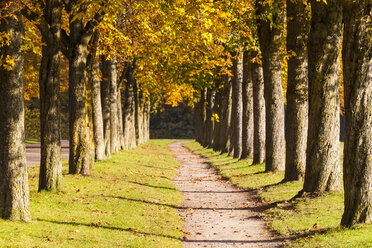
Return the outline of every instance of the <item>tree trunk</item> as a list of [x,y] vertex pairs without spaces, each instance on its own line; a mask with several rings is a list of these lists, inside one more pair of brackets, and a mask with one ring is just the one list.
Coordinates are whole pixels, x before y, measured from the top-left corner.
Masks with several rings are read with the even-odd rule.
[[[263,15],[265,19],[259,19],[258,32],[263,62],[264,88],[266,112],[266,171],[283,171],[285,167],[285,150],[284,127],[284,106],[283,91],[281,77],[281,44],[280,40],[283,36],[283,30],[285,22],[284,4],[277,0],[273,0],[273,5],[271,8],[266,1],[257,0],[257,5],[258,15]],[[272,14],[272,24],[268,17],[269,13]]]
[[201,143],[201,103],[201,99],[200,99],[195,103],[194,108],[194,120],[195,138],[196,142]]
[[92,84],[92,94],[93,116],[93,127],[94,131],[95,153],[95,160],[105,160],[105,148],[103,122],[102,112],[101,97],[101,83],[98,77],[98,73],[99,67],[98,61],[95,60],[93,63],[93,77],[91,82]]
[[204,88],[201,93],[201,102],[200,100],[201,108],[201,145],[204,147],[208,146],[207,145],[206,125],[207,121],[206,104],[207,106],[207,90],[208,89]]
[[108,75],[109,76],[110,88],[110,149],[111,153],[117,153],[119,150],[118,121],[118,117],[117,112],[118,114],[117,105],[117,96],[118,92],[117,85],[118,85],[117,80],[118,76],[117,75],[117,70],[116,59],[114,58],[113,57],[110,63],[110,71]]
[[307,71],[308,65],[307,50],[306,46],[310,27],[308,19],[309,14],[309,8],[301,1],[292,2],[291,0],[287,0],[287,51],[295,53],[289,58],[288,63],[287,101],[286,125],[286,164],[284,181],[302,180],[305,172],[306,156],[306,148],[308,124],[308,78]]
[[69,130],[70,134],[69,173],[74,174],[83,173],[84,164],[87,156],[86,153],[90,152],[87,148],[87,123],[86,100],[86,68],[88,49],[88,44],[91,36],[81,36],[82,29],[84,25],[81,20],[77,19],[70,23],[70,40],[71,44],[69,58],[69,114],[70,126]]
[[[95,85],[98,81],[98,87],[100,82],[97,75],[99,65],[96,57],[99,35],[98,31],[95,31],[90,41],[89,48],[89,54],[87,60],[87,100],[86,104],[87,114],[87,144],[88,142],[87,149],[91,152],[87,153],[86,160],[85,168],[83,174],[88,176],[90,168],[93,168],[96,158],[96,147],[97,139],[96,135],[97,131],[96,123],[97,121],[95,115],[96,110],[94,110],[97,101],[96,96],[99,92],[100,89],[98,88],[98,92],[94,92],[97,90]],[[100,156],[104,155],[103,136],[103,128],[101,124],[101,141]],[[100,113],[101,121],[102,125],[102,113]],[[100,97],[99,102],[100,104]]]
[[251,70],[251,58],[248,52],[244,52],[243,56],[243,74],[242,95],[243,109],[242,132],[242,150],[241,159],[252,158],[253,156],[253,86]]
[[146,115],[146,142],[150,140],[150,126],[151,110],[151,100],[150,96],[149,96],[146,103],[147,114]]
[[314,0],[311,3],[311,8],[312,18],[308,49],[310,55],[308,60],[309,68],[309,123],[307,147],[307,153],[305,177],[304,183],[303,192],[316,193],[322,193],[326,191],[338,191],[341,189],[340,174],[340,160],[339,149],[340,119],[339,82],[339,74],[340,48],[342,24],[342,3],[337,0],[328,0],[326,5],[324,2],[318,2]]
[[141,89],[138,94],[139,99],[138,97],[139,102],[138,109],[139,112],[138,112],[139,136],[139,144],[143,144],[145,143],[144,140],[144,95]]
[[59,95],[60,93],[60,55],[61,49],[60,45],[62,4],[60,0],[48,0],[44,12],[44,20],[47,25],[47,29],[42,31],[42,41],[47,46],[43,46],[41,63],[39,75],[40,98],[41,150],[41,155],[39,179],[39,190],[56,191],[60,190],[62,186],[62,172],[61,149],[60,111],[59,107],[60,103]]
[[369,0],[360,0],[358,1],[345,1],[344,12],[344,31],[345,33],[343,43],[343,65],[345,92],[345,117],[346,121],[345,128],[344,158],[343,169],[345,199],[344,204],[344,212],[341,223],[344,226],[352,226],[358,223],[372,223],[372,111],[372,28],[371,5]]
[[212,136],[213,136],[213,140],[212,147],[214,151],[221,151],[221,147],[220,143],[221,139],[220,138],[222,134],[221,135],[221,130],[222,110],[222,105],[223,91],[220,86],[220,83],[219,83],[216,91],[214,103],[214,107],[213,112],[218,116],[216,117],[219,118],[214,120],[214,126]]
[[211,148],[213,141],[213,136],[214,122],[213,118],[214,112],[213,113],[214,107],[215,91],[211,89],[208,89],[207,92],[206,111],[206,130],[205,128],[206,134],[206,143],[207,147]]
[[234,125],[233,126],[233,150],[234,148],[233,157],[236,158],[240,158],[242,150],[242,130],[243,106],[242,97],[243,63],[242,54],[239,52],[236,56],[233,61],[233,72],[234,78],[232,84],[232,117]]
[[222,139],[221,145],[222,145],[221,149],[221,153],[227,153],[231,150],[230,149],[232,141],[231,136],[231,130],[232,122],[231,118],[232,110],[232,83],[228,78],[227,80],[227,84],[225,94],[224,108],[223,113],[224,111],[221,127],[222,130],[225,130]]
[[140,143],[140,112],[139,93],[138,82],[136,79],[134,82],[134,115],[135,133],[135,139],[136,145],[137,147]]
[[2,16],[8,16],[0,19],[0,31],[9,34],[10,45],[5,45],[0,48],[0,55],[2,58],[9,57],[14,63],[11,69],[4,68],[4,65],[0,65],[0,77],[1,81],[0,86],[0,136],[2,143],[0,146],[0,214],[1,218],[6,219],[26,221],[30,221],[28,177],[26,162],[24,123],[24,103],[23,80],[23,56],[22,45],[24,30],[20,11],[16,4],[20,4],[20,0],[0,12]]
[[128,72],[126,77],[125,98],[123,118],[124,141],[126,150],[129,149],[134,148],[136,145],[135,132],[135,125],[134,114],[135,110],[134,101],[134,85],[135,81],[133,73],[134,73],[135,62],[134,61],[131,63],[129,63]]
[[101,89],[102,111],[103,124],[104,140],[104,146],[105,156],[108,158],[112,157],[111,156],[111,115],[110,106],[111,108],[110,99],[110,79],[111,61],[107,60],[104,56],[102,56],[101,61],[101,70],[103,78],[102,82],[101,83]]
[[252,65],[252,71],[253,91],[253,103],[254,125],[254,141],[253,164],[260,164],[264,162],[265,158],[265,150],[266,152],[265,143],[265,132],[266,128],[265,107],[264,90],[263,71],[262,66],[255,61]]
[[124,150],[124,141],[123,124],[123,116],[121,94],[120,83],[118,87],[117,103],[117,107],[118,123],[119,147],[120,150]]

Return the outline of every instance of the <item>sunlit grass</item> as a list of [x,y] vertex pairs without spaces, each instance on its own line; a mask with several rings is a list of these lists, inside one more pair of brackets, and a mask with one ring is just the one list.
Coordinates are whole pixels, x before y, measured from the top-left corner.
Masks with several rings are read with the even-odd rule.
[[[298,181],[294,182],[280,183],[284,177],[284,172],[272,173],[264,173],[264,164],[256,165],[251,165],[251,160],[238,160],[210,149],[205,149],[195,142],[191,142],[184,145],[195,152],[208,158],[210,163],[218,170],[221,175],[239,187],[245,189],[251,189],[255,191],[262,202],[262,205],[267,207],[267,210],[263,211],[263,216],[268,222],[270,228],[288,239],[286,243],[287,247],[372,247],[372,225],[361,225],[352,229],[346,229],[340,228],[340,223],[343,210],[343,193],[331,193],[321,196],[313,198],[302,198],[291,200],[302,188],[302,182]],[[343,143],[341,143],[341,151],[343,147]]]
[[152,140],[147,144],[132,150],[113,155],[111,159],[103,162],[97,162],[89,177],[67,175],[67,162],[65,160],[64,165],[63,191],[57,193],[37,192],[38,176],[38,167],[29,168],[32,222],[27,223],[0,221],[0,247],[182,247],[179,239],[182,235],[182,223],[176,212],[176,208],[182,199],[181,195],[174,187],[171,181],[176,174],[176,167],[180,165],[174,159],[167,146],[170,140]]

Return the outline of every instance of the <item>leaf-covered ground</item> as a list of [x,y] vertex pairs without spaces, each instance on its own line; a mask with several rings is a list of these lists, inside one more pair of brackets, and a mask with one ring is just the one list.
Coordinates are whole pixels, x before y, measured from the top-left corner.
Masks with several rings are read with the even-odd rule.
[[288,237],[286,246],[293,247],[372,247],[372,224],[368,225],[361,225],[351,229],[346,229],[340,228],[340,223],[343,210],[343,193],[331,193],[315,198],[303,198],[292,201],[288,201],[292,198],[302,189],[302,182],[296,182],[280,183],[284,176],[284,172],[274,173],[264,173],[264,164],[251,166],[251,160],[238,160],[223,154],[223,155],[210,149],[205,149],[195,142],[191,142],[184,145],[195,152],[208,158],[210,163],[218,170],[221,175],[239,187],[245,189],[252,189],[256,190],[262,203],[267,209],[263,215],[268,221],[272,230],[283,236]]
[[176,208],[182,199],[181,195],[174,187],[171,181],[176,173],[176,168],[180,164],[174,160],[168,146],[169,140],[153,140],[144,145],[129,151],[120,152],[107,161],[96,163],[89,177],[67,175],[67,160],[64,164],[63,191],[57,193],[37,192],[38,176],[38,167],[29,167],[31,211],[33,220],[29,223],[15,222],[0,220],[0,247],[173,247],[181,247],[180,237],[182,237],[182,223],[176,212]]

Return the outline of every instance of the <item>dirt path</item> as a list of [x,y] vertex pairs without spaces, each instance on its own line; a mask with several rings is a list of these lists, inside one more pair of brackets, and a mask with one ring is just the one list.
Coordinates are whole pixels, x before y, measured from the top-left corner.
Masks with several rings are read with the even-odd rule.
[[[26,145],[26,159],[27,165],[28,167],[38,165],[40,164],[40,156],[41,158],[40,151],[40,143],[36,143],[38,144],[32,144]],[[62,151],[62,159],[67,159],[69,156],[69,143],[67,140],[63,140],[61,141]]]
[[282,243],[282,239],[277,237],[270,233],[264,222],[259,216],[259,208],[256,207],[253,195],[249,192],[240,190],[229,183],[225,181],[220,180],[215,170],[208,165],[205,159],[198,155],[193,154],[187,149],[183,147],[183,142],[176,142],[169,145],[177,160],[182,163],[178,170],[178,175],[174,181],[175,186],[181,191],[184,197],[184,201],[178,213],[184,222],[184,227],[185,235],[182,242],[185,248],[198,247],[209,247],[213,248],[224,247],[280,247]]

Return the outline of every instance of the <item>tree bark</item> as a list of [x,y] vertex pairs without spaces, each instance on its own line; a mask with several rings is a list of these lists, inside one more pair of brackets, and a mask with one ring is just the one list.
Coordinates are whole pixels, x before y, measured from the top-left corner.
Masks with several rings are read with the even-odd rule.
[[205,128],[206,134],[206,144],[209,149],[212,145],[213,141],[214,119],[213,121],[214,110],[215,91],[211,89],[207,89],[206,114],[206,130]]
[[307,57],[308,57],[306,45],[310,28],[309,14],[309,8],[301,1],[295,1],[287,0],[287,51],[295,54],[289,58],[288,63],[287,99],[286,128],[286,153],[285,176],[284,181],[302,180],[305,172],[306,158],[306,148],[308,124],[308,77],[307,73],[308,63]]
[[221,149],[221,153],[226,153],[230,152],[231,142],[232,144],[231,134],[231,130],[232,122],[231,118],[232,110],[232,83],[228,78],[227,80],[227,84],[225,94],[226,94],[224,103],[223,118],[221,126],[221,130],[225,130],[224,135],[220,138],[222,138],[221,146],[222,145]]
[[220,86],[221,80],[220,78],[220,82],[217,84],[215,98],[214,103],[214,107],[213,112],[218,116],[216,117],[219,118],[214,120],[214,126],[212,136],[213,136],[213,140],[212,147],[214,151],[221,151],[221,146],[220,142],[221,140],[220,138],[222,134],[221,133],[222,110],[223,91]]
[[42,42],[47,45],[42,47],[42,56],[39,74],[40,100],[41,148],[41,155],[39,179],[39,190],[56,191],[60,190],[62,186],[62,172],[61,149],[60,111],[59,107],[60,103],[59,95],[60,93],[60,78],[61,26],[62,4],[60,0],[47,0],[44,12],[43,21],[47,27],[41,31],[42,35]]
[[206,131],[207,115],[206,111],[207,97],[207,90],[208,89],[204,88],[201,93],[201,99],[200,103],[201,109],[201,144],[203,147],[207,147],[207,138]]
[[242,96],[243,109],[242,126],[242,148],[241,159],[252,158],[253,156],[253,97],[253,86],[251,70],[251,58],[248,52],[244,52],[243,57],[243,73]]
[[116,153],[119,151],[118,120],[117,98],[118,91],[117,86],[118,85],[117,78],[118,78],[117,73],[117,68],[116,59],[112,58],[110,65],[109,79],[110,83],[110,149],[111,153]]
[[232,114],[231,118],[233,119],[233,150],[234,148],[233,157],[236,158],[240,158],[242,150],[242,131],[243,105],[242,98],[243,64],[243,60],[242,55],[239,51],[233,61],[233,72],[234,78],[232,84]]
[[195,103],[194,110],[194,117],[195,135],[195,140],[199,143],[201,143],[201,99],[200,99]]
[[10,44],[0,47],[0,57],[4,58],[8,57],[13,60],[14,64],[11,69],[6,69],[4,65],[0,65],[0,77],[1,81],[0,86],[0,136],[2,143],[0,146],[0,217],[6,219],[26,221],[30,221],[28,177],[26,162],[24,123],[24,107],[23,74],[24,70],[23,63],[23,52],[21,47],[24,35],[24,29],[20,10],[16,4],[20,4],[20,1],[16,1],[5,9],[1,11],[1,15],[6,17],[0,19],[0,31],[9,34],[9,38]]
[[357,1],[344,1],[344,31],[345,33],[343,41],[343,67],[345,91],[345,134],[343,172],[344,184],[344,211],[341,223],[344,226],[352,226],[358,223],[372,223],[372,111],[372,27],[371,6],[370,1],[364,0]]
[[341,1],[335,0],[328,0],[327,4],[313,0],[311,4],[312,17],[308,48],[309,56],[308,62],[309,66],[309,123],[307,147],[307,154],[305,175],[303,192],[315,193],[320,194],[327,191],[339,191],[341,188],[340,175],[340,158],[339,149],[340,119],[339,81],[339,72],[340,50],[342,23],[342,5]]
[[71,16],[70,29],[70,42],[71,44],[69,58],[69,119],[70,125],[69,130],[70,134],[69,173],[74,174],[83,173],[84,164],[87,156],[86,153],[90,152],[87,148],[87,134],[86,127],[87,129],[86,94],[86,68],[88,49],[88,45],[91,35],[82,36],[81,33],[84,26],[80,19],[73,20],[73,16]]
[[118,86],[117,104],[118,126],[119,144],[119,148],[120,150],[124,150],[124,141],[123,124],[123,113],[121,95],[121,93],[120,82]]
[[135,122],[134,115],[135,111],[134,100],[134,84],[135,79],[133,73],[134,73],[135,65],[135,61],[128,63],[128,68],[126,77],[125,98],[123,117],[123,123],[124,137],[125,149],[127,150],[135,147],[136,145],[135,128]]
[[[265,17],[259,20],[258,33],[263,62],[264,88],[266,112],[266,156],[265,171],[283,171],[285,167],[285,150],[284,127],[284,104],[283,91],[281,77],[281,44],[280,40],[283,36],[283,32],[285,21],[284,4],[278,0],[274,0],[271,8],[266,1],[260,0],[256,0],[257,6],[257,12],[258,16],[262,15]],[[268,17],[269,13],[272,15],[271,22]]]
[[103,78],[102,82],[101,83],[101,89],[102,111],[103,124],[104,140],[104,145],[105,157],[110,158],[111,156],[111,115],[110,106],[111,108],[110,99],[110,77],[111,61],[107,60],[104,56],[102,56],[101,61],[101,70]]
[[266,152],[265,139],[266,141],[265,134],[266,126],[265,107],[264,90],[263,71],[262,66],[256,62],[253,62],[251,70],[252,68],[253,94],[253,104],[254,126],[254,141],[253,164],[260,164],[264,162],[265,158],[265,150]]
[[95,160],[105,160],[105,150],[103,122],[102,112],[101,95],[101,83],[98,77],[99,63],[95,60],[93,63],[93,77],[91,82],[92,84],[92,94],[93,116],[93,127],[94,131],[95,153]]

